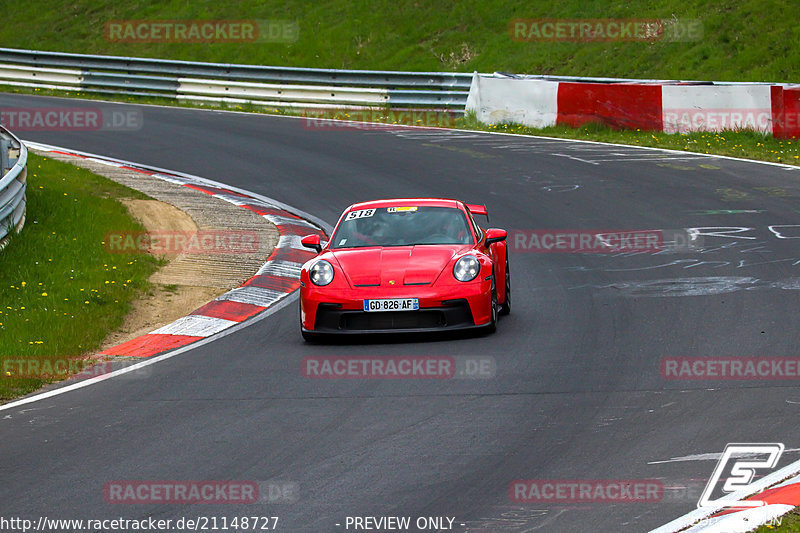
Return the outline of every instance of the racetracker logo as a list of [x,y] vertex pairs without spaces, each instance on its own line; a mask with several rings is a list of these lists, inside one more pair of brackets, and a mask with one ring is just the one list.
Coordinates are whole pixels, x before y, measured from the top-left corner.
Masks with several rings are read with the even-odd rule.
[[199,20],[118,20],[110,21],[105,24],[105,39],[110,42],[135,43],[252,43],[257,42],[268,43],[292,43],[297,41],[299,36],[299,26],[297,22],[285,20]]
[[305,129],[317,131],[362,130],[386,130],[398,125],[426,127],[453,127],[458,116],[446,111],[369,109],[341,111],[308,109],[301,114],[305,119],[302,124]]
[[0,108],[0,122],[9,129],[13,131],[137,131],[141,129],[143,124],[143,116],[141,111],[104,108],[67,108],[45,107],[29,107],[25,108]]
[[524,42],[540,42],[544,41],[563,42],[597,42],[630,41],[650,42],[655,41],[678,42],[698,41],[704,36],[702,21],[695,19],[515,19],[509,22],[509,33],[512,40]]
[[[746,495],[755,492],[751,486],[758,470],[771,470],[776,467],[780,458],[784,451],[784,443],[729,443],[722,454],[698,502],[698,508],[705,508],[718,509],[725,507],[730,508],[749,508],[765,506],[767,503],[758,499],[746,500],[732,500],[730,496],[737,493]],[[712,498],[716,488],[722,482],[721,493],[724,495],[714,500]]]
[[512,481],[509,487],[509,497],[512,501],[522,503],[645,503],[660,502],[664,495],[664,488],[661,482],[657,480],[647,479],[645,480],[518,480]]
[[44,380],[72,378],[78,380],[90,379],[107,375],[112,372],[132,367],[122,374],[126,378],[145,378],[150,376],[152,372],[151,365],[144,365],[140,366],[135,363],[119,363],[115,366],[109,361],[100,361],[89,359],[52,358],[26,358],[2,358],[0,365],[2,372],[0,379],[40,379]]
[[800,379],[800,358],[794,357],[711,357],[705,358],[671,357],[660,360],[660,375],[667,380],[795,380]]
[[[664,108],[663,113],[663,127],[665,133],[685,133],[695,131],[716,131],[745,129],[762,132],[771,132],[773,127],[772,110],[763,108],[707,108],[703,109],[689,108]],[[796,128],[800,122],[800,116],[796,113],[788,113],[784,115],[783,122],[786,127]]]
[[487,356],[388,356],[384,357],[372,356],[313,356],[302,358],[302,376],[312,379],[490,379],[496,376],[496,363],[493,357]]
[[167,231],[110,233],[105,236],[105,249],[111,253],[148,253],[160,255],[187,254],[251,254],[259,252],[259,241],[258,234],[251,231],[202,230],[195,232]]
[[259,501],[259,484],[254,481],[133,481],[125,480],[108,482],[104,486],[104,497],[106,502],[110,504],[177,504],[181,505],[194,504],[251,504]]
[[541,253],[608,253],[631,252],[657,252],[664,249],[664,235],[662,230],[637,230],[633,231],[621,230],[512,230],[511,235],[511,249],[516,252]]

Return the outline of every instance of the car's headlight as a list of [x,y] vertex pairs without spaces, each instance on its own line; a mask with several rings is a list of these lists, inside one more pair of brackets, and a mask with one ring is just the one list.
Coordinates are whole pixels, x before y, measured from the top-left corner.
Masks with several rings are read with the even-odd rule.
[[324,260],[318,260],[309,270],[309,276],[312,283],[318,286],[324,286],[330,284],[334,277],[334,270],[331,264]]
[[480,271],[480,264],[476,257],[470,255],[466,255],[458,260],[454,266],[453,274],[456,279],[462,282],[467,282],[471,281],[477,277]]

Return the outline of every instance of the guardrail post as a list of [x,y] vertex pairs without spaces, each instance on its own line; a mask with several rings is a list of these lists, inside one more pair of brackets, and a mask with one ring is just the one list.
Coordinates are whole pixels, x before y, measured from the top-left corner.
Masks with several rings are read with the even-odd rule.
[[7,173],[11,168],[13,163],[10,163],[9,153],[11,148],[11,144],[9,140],[5,139],[0,139],[0,168],[3,175]]

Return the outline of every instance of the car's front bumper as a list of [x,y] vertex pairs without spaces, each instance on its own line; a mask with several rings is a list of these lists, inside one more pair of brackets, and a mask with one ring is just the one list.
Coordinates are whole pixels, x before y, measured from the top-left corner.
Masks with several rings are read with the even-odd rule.
[[[361,289],[352,289],[344,291],[329,291],[306,287],[301,288],[301,326],[304,331],[311,333],[338,334],[359,333],[403,333],[427,331],[445,331],[478,328],[488,325],[491,319],[491,280],[487,280],[460,286],[448,286],[446,290],[429,287],[416,289],[408,286],[388,291],[375,292]],[[364,299],[418,297],[420,310],[411,311],[363,312]]]

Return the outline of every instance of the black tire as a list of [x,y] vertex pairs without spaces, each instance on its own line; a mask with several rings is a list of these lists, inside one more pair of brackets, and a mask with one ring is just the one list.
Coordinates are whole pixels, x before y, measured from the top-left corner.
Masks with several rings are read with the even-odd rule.
[[500,306],[499,315],[506,315],[510,314],[511,310],[511,282],[509,265],[508,256],[508,252],[506,252],[505,265],[505,295],[504,302]]
[[491,295],[491,320],[486,329],[487,334],[492,334],[496,332],[497,328],[498,312],[497,293],[496,288],[496,279],[493,274],[492,280]]

